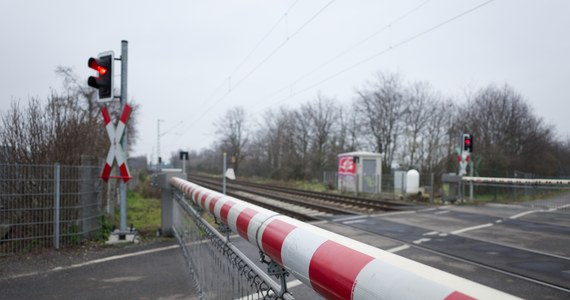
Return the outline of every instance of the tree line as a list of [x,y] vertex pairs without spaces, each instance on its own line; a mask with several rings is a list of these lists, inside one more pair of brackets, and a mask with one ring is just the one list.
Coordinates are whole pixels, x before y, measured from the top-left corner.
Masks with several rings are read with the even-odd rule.
[[[93,164],[98,165],[106,156],[110,143],[100,114],[101,106],[97,101],[96,90],[87,86],[86,82],[79,80],[76,74],[69,67],[58,67],[55,72],[63,81],[64,92],[53,91],[45,100],[38,98],[33,98],[23,104],[19,101],[13,101],[9,109],[0,113],[0,164],[49,164],[58,163],[66,165]],[[133,113],[128,125],[130,143],[136,140],[136,104]],[[116,100],[108,104],[110,113],[114,121],[118,118],[120,104]]]
[[[241,106],[229,108],[215,123],[217,138],[210,148],[190,152],[190,167],[197,171],[220,172],[222,152],[227,152],[229,157],[233,157],[233,167],[238,175],[267,177],[277,179],[306,179],[320,178],[323,171],[335,171],[337,167],[337,155],[344,152],[365,151],[383,153],[382,163],[384,172],[395,169],[415,168],[421,172],[438,174],[457,171],[457,153],[462,133],[473,133],[475,149],[473,155],[475,174],[481,176],[511,176],[517,171],[539,174],[543,176],[564,176],[569,174],[570,158],[569,141],[558,138],[555,128],[536,114],[524,97],[508,84],[500,85],[492,84],[466,94],[465,99],[454,99],[445,96],[426,82],[407,82],[397,73],[378,73],[373,80],[355,90],[353,99],[347,104],[341,104],[333,98],[318,94],[311,100],[296,108],[280,107],[269,109],[259,116],[248,114]],[[178,154],[172,153],[171,164],[179,165]]]

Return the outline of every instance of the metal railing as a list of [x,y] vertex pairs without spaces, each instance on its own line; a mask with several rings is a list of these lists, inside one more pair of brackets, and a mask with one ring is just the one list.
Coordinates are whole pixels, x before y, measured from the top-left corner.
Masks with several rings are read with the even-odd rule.
[[461,185],[464,201],[474,201],[492,203],[513,203],[524,206],[547,210],[570,211],[570,180],[563,178],[509,178],[487,177],[475,177],[463,176]]
[[[231,243],[228,236],[224,236],[204,219],[201,215],[200,208],[185,200],[183,193],[174,192],[173,227],[174,234],[180,244],[192,278],[192,283],[199,299],[295,299],[288,294],[280,293],[281,287]],[[228,228],[222,227],[222,231]]]
[[[397,172],[386,173],[379,175],[340,175],[335,172],[323,172],[323,176],[322,181],[324,185],[330,189],[338,190],[344,192],[357,194],[381,194],[386,198],[399,199],[408,197],[405,192],[406,180],[406,172],[395,171]],[[423,197],[414,197],[427,202],[434,202],[434,196],[439,196],[441,187],[440,180],[441,175],[430,173],[420,173],[420,185]]]
[[100,228],[102,213],[102,189],[99,177],[99,168],[91,166],[62,166],[58,164],[50,165],[0,165],[0,255],[31,251],[50,247],[57,248],[68,245],[80,243],[84,238],[92,237]]

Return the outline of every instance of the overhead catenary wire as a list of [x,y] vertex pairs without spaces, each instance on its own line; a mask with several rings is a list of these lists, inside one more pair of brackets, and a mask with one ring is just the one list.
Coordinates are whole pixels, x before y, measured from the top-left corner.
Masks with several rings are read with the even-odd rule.
[[321,80],[283,98],[271,104],[272,105],[280,104],[289,99],[313,89],[345,73],[393,50],[406,44],[431,32],[449,23],[454,21],[479,9],[495,1],[496,0],[488,0],[458,14],[424,30],[411,36],[372,55],[333,74],[328,76]]
[[233,77],[236,73],[249,59],[269,37],[278,27],[281,22],[286,19],[291,10],[295,7],[299,0],[297,0],[292,4],[288,8],[269,30],[250,51],[233,70],[221,83],[214,91],[213,93],[204,100],[202,104],[208,103],[216,93],[229,83],[226,83],[228,79]]
[[[271,53],[264,58],[253,68],[232,87],[234,91],[246,80],[253,74],[281,49],[291,40],[297,35],[311,23],[336,0],[330,0],[290,35],[285,38],[283,42],[278,45]],[[205,116],[222,101],[232,92],[228,91],[219,98],[210,106],[194,120],[194,122],[190,124],[186,127],[184,131],[188,130],[190,128],[199,121]]]
[[[437,24],[417,33],[390,46],[337,72],[326,77],[295,92],[275,102],[271,103],[271,105],[275,105],[283,103],[283,102],[296,96],[311,90],[335,78],[360,66],[372,60],[404,45],[429,33],[458,19],[484,7],[495,1],[496,0],[488,0],[476,5]],[[190,128],[206,115],[209,111],[215,107],[213,104],[210,108],[191,124],[186,128]],[[404,18],[413,11],[424,5],[427,1],[425,2],[395,20],[395,22]],[[223,97],[218,100],[215,104],[224,99],[229,93],[226,93]],[[294,81],[286,87],[288,87],[295,83]]]
[[[284,20],[300,0],[295,0],[287,9],[275,23],[270,29],[258,42],[250,51],[233,70],[226,78],[232,78],[235,74],[248,60],[267,39],[278,27],[280,23]],[[228,84],[227,80],[225,78],[214,90],[209,96],[205,98],[203,102],[198,106],[201,107],[209,102],[222,88]],[[187,120],[183,119],[175,125],[169,129],[165,131],[162,135],[169,133],[172,130],[183,124]]]
[[388,29],[395,25],[431,1],[432,0],[426,0],[409,10],[386,25],[379,29],[374,32],[363,39],[353,44],[337,54],[323,63],[314,68],[310,71],[300,76],[291,83],[270,94],[263,99],[265,99],[274,97],[285,90],[286,90],[328,65],[340,58],[349,53],[378,35]]

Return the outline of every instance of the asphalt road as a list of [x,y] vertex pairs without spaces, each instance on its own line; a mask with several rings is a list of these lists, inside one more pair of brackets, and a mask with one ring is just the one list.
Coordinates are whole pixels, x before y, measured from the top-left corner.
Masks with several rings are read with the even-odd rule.
[[16,272],[0,278],[0,299],[150,299],[196,299],[191,283],[191,278],[185,266],[185,262],[175,241],[143,247],[130,247],[124,250],[119,254],[80,262],[70,265],[63,265],[45,270],[39,270],[35,272],[20,273]]
[[[503,205],[489,205],[480,207],[462,206],[446,206],[434,208],[419,208],[412,211],[363,216],[334,216],[315,223],[315,225],[425,264],[526,299],[570,299],[570,212],[531,207]],[[71,262],[47,267],[38,262],[38,270],[31,272],[27,270],[7,272],[0,271],[0,299],[195,299],[191,279],[181,252],[173,241],[142,247],[128,247],[117,253],[81,260],[75,259]],[[289,277],[290,290],[297,299],[320,299],[318,295],[293,277]],[[257,248],[239,237],[232,237],[232,242],[264,270],[266,266],[259,263],[259,254]]]
[[[346,218],[334,218],[320,226],[333,231],[340,231],[358,240],[370,244],[386,239],[395,243],[392,251],[400,255],[526,299],[570,299],[570,227],[567,223],[570,218],[569,212],[537,210],[516,206],[491,205],[482,207],[452,206],[413,210],[415,211]],[[376,245],[386,251],[390,249]],[[343,228],[348,225],[351,229]]]

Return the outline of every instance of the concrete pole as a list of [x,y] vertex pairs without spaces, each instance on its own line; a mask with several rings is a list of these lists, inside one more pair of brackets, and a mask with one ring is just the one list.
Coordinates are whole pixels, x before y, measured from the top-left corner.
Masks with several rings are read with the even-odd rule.
[[[123,111],[126,104],[128,100],[127,97],[127,79],[128,73],[127,69],[128,63],[128,41],[124,40],[121,43],[121,94],[120,98],[121,104],[121,111]],[[122,179],[120,182],[120,197],[121,195],[120,204],[120,233],[123,233],[127,232],[127,185]],[[122,140],[122,146],[125,152],[125,156],[128,160],[128,127],[126,127],[124,133]]]

